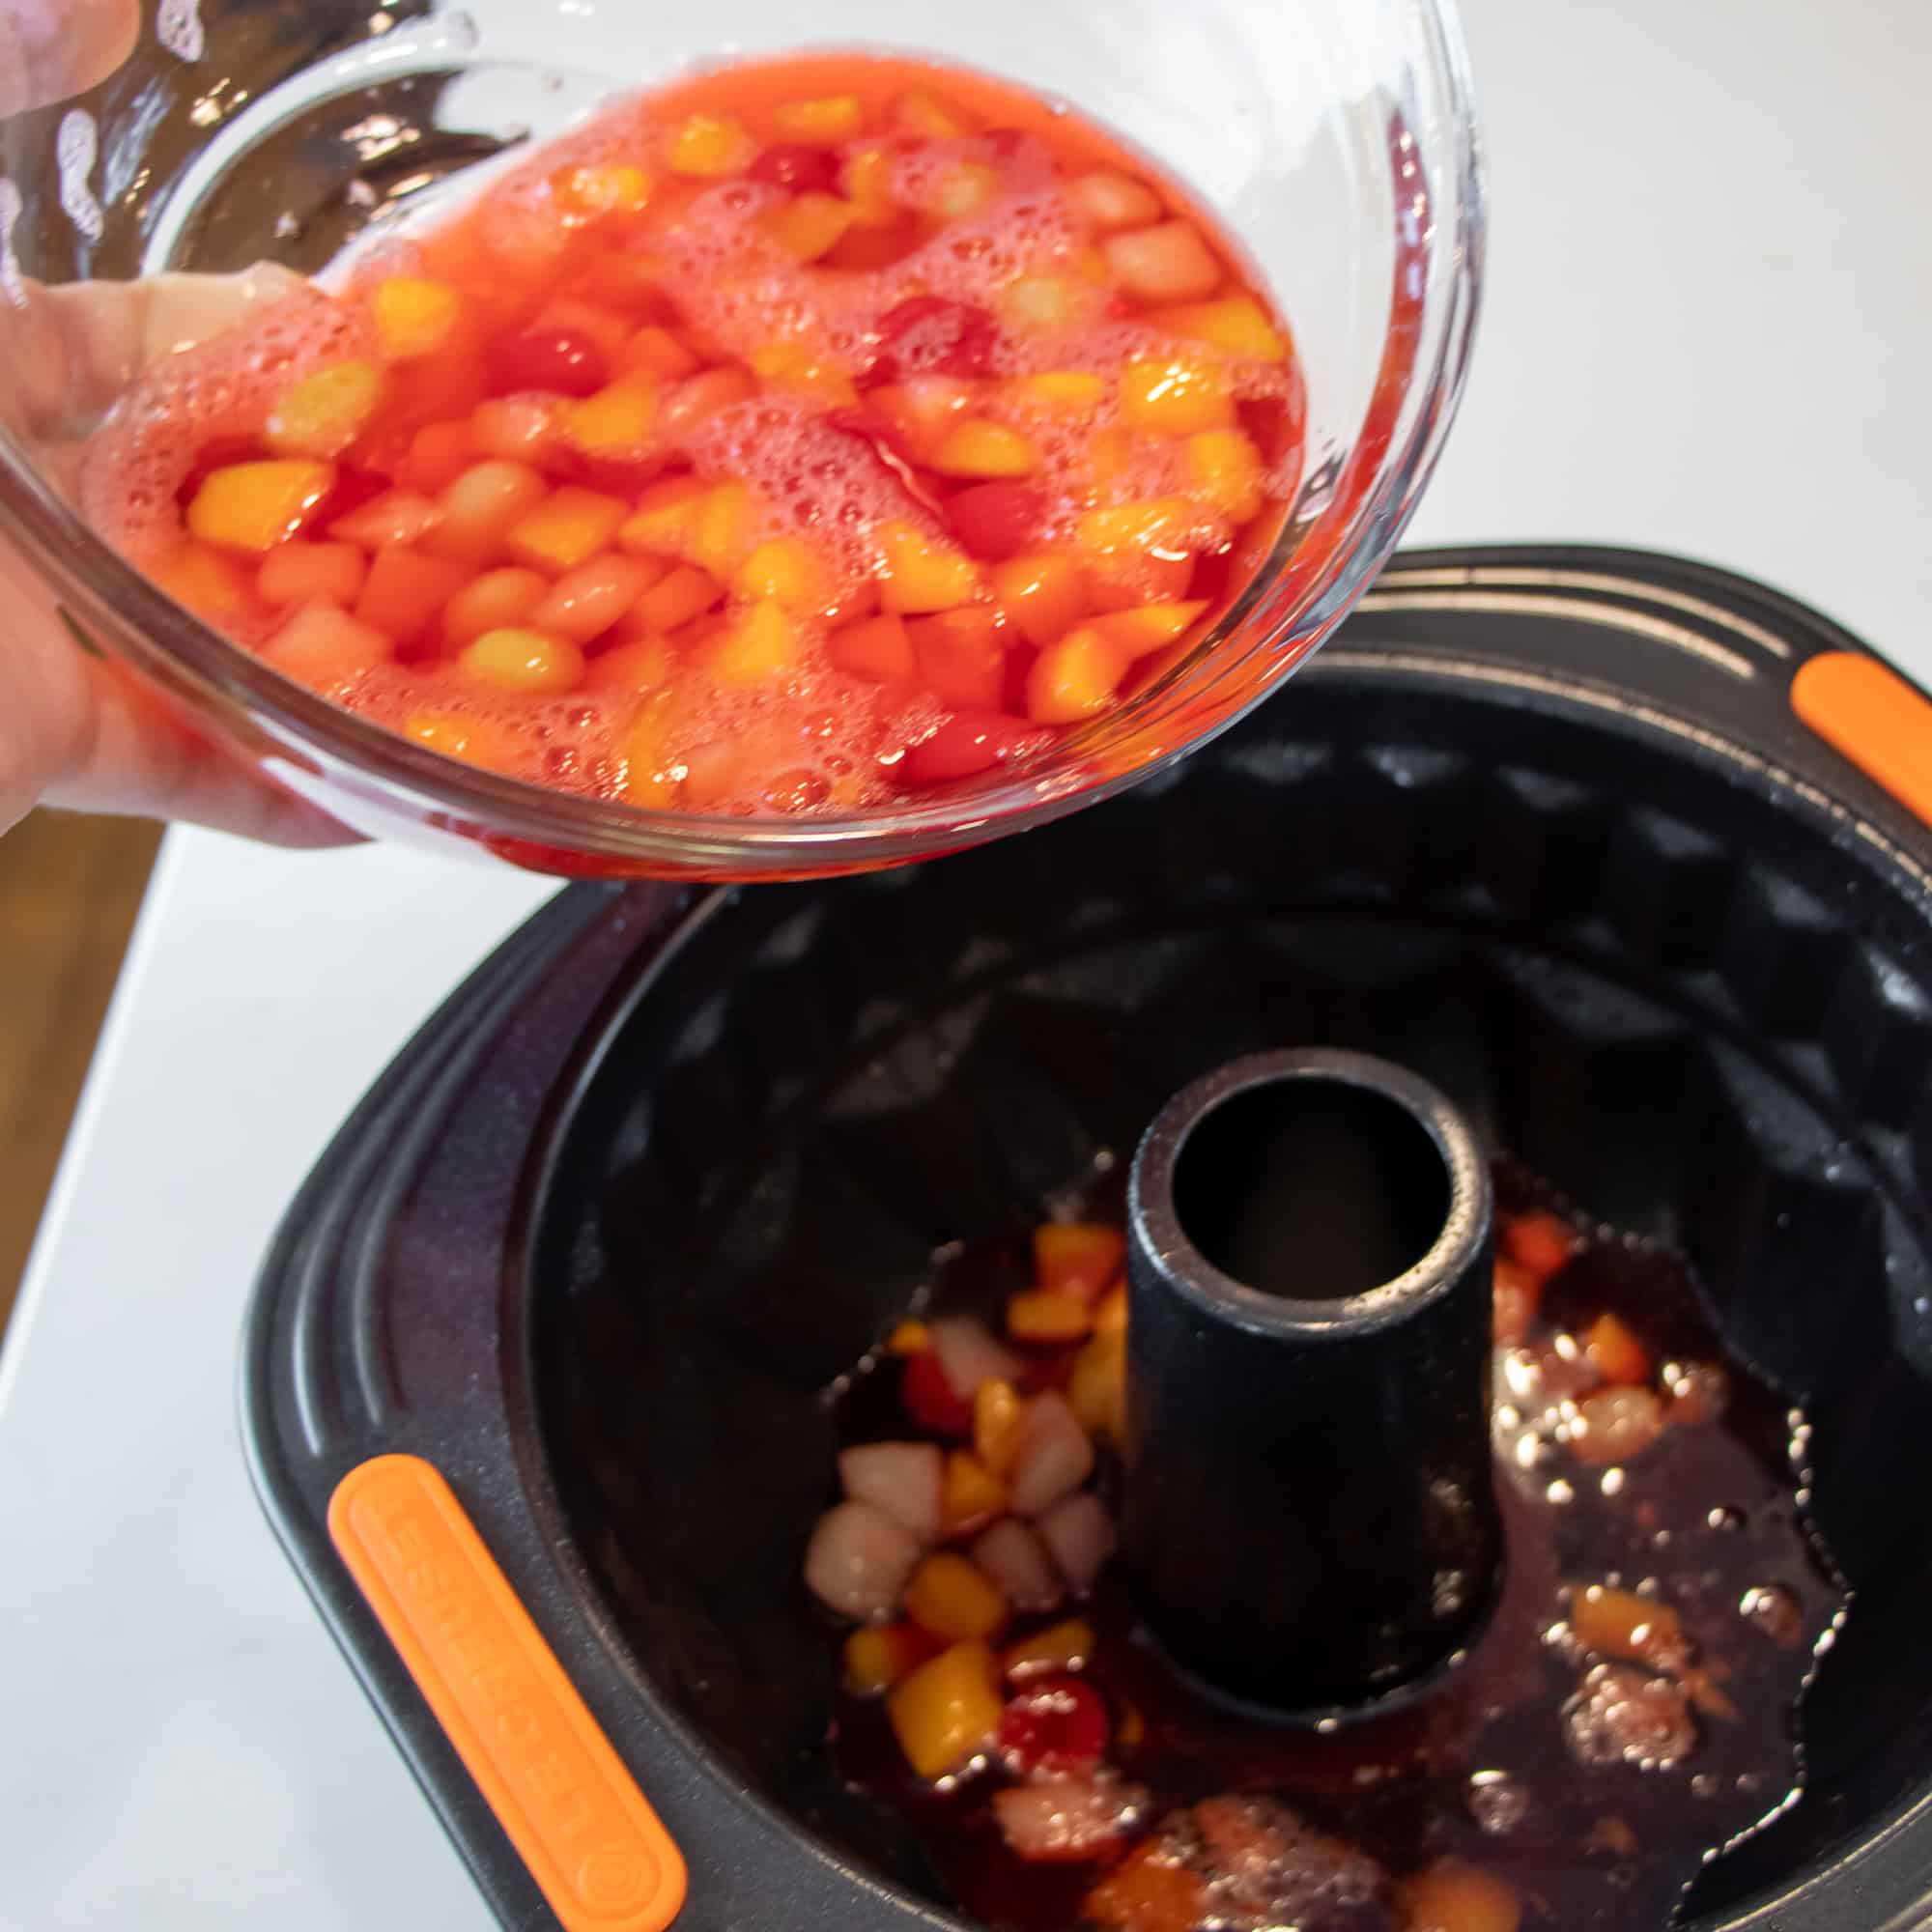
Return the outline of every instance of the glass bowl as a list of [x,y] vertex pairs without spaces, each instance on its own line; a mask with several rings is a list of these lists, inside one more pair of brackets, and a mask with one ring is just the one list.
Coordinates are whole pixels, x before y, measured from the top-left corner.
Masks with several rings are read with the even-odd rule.
[[912,32],[896,0],[845,0],[812,14],[809,44],[923,53],[1015,79],[1106,123],[1194,190],[1242,244],[1293,326],[1309,391],[1304,476],[1283,532],[1255,581],[1198,649],[1114,714],[986,777],[846,815],[757,818],[652,811],[526,784],[451,760],[340,709],[218,636],[148,582],[86,526],[68,495],[73,440],[126,375],[101,369],[56,399],[35,384],[62,282],[178,270],[235,271],[264,259],[318,270],[347,242],[506,151],[568,128],[617,92],[734,54],[795,50],[802,39],[793,8],[728,0],[692,11],[624,7],[611,0],[496,0],[374,9],[362,0],[158,0],[128,64],[86,97],[0,123],[0,525],[77,631],[136,668],[202,730],[354,831],[454,842],[548,872],[729,878],[810,876],[908,862],[1037,824],[1126,786],[1224,728],[1285,679],[1344,616],[1394,547],[1442,445],[1467,361],[1481,278],[1485,200],[1469,79],[1453,0],[1215,0],[1183,15],[1154,0],[992,0],[923,13]]

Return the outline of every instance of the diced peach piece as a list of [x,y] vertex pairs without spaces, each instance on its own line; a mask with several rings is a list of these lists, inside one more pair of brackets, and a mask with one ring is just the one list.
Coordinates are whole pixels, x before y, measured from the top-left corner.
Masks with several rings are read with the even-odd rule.
[[1648,1350],[1627,1324],[1613,1312],[1606,1311],[1597,1317],[1582,1337],[1585,1359],[1605,1382],[1620,1384],[1644,1384],[1650,1380],[1651,1365]]
[[974,131],[974,124],[963,108],[929,89],[913,88],[900,95],[893,104],[892,115],[895,126],[906,133],[931,140],[956,139]]
[[1094,305],[1095,292],[1086,282],[1056,275],[1034,274],[1015,278],[1000,292],[1000,311],[1010,324],[1023,327],[1061,327],[1080,320]]
[[1196,511],[1185,497],[1139,497],[1130,502],[1122,502],[1104,510],[1088,510],[1078,525],[1079,542],[1101,557],[1118,552],[1184,554],[1186,535],[1196,521]]
[[1668,1424],[1662,1401],[1652,1389],[1643,1386],[1610,1385],[1596,1389],[1578,1401],[1577,1417],[1569,1424],[1568,1447],[1578,1461],[1595,1467],[1632,1461],[1654,1443]]
[[1051,643],[1072,627],[1089,609],[1084,570],[1078,559],[1063,554],[1043,553],[1020,556],[994,567],[990,576],[997,600],[1020,634],[1037,647]]
[[647,441],[659,409],[658,383],[649,373],[638,371],[621,378],[583,399],[561,402],[554,411],[559,432],[580,450],[590,456],[622,457],[639,453]]
[[668,556],[681,555],[697,507],[707,495],[708,486],[695,476],[680,476],[655,483],[643,493],[634,513],[620,526],[617,539],[625,551]]
[[1506,1254],[1543,1283],[1566,1265],[1580,1245],[1575,1230],[1557,1214],[1539,1209],[1505,1218],[1501,1231],[1501,1244]]
[[904,620],[895,614],[886,614],[842,626],[831,634],[827,643],[828,658],[837,668],[879,684],[910,683],[915,674],[915,657]]
[[537,463],[552,451],[558,438],[554,402],[538,395],[520,395],[486,400],[475,407],[470,418],[472,441],[476,452],[482,456],[512,461]]
[[792,341],[776,341],[754,348],[750,357],[752,369],[762,381],[776,388],[811,397],[828,409],[853,407],[859,398],[850,377],[837,362],[808,345]]
[[638,619],[655,632],[669,633],[713,609],[723,596],[722,586],[704,571],[687,565],[673,569],[641,596],[634,610]]
[[850,139],[861,131],[865,116],[860,97],[848,94],[798,99],[781,103],[773,109],[772,118],[775,130],[787,141],[828,145]]
[[1599,1584],[1571,1589],[1568,1617],[1573,1634],[1586,1648],[1603,1656],[1646,1663],[1655,1671],[1680,1673],[1689,1662],[1690,1651],[1676,1608],[1635,1594]]
[[1085,1338],[1092,1330],[1094,1316],[1088,1301],[1079,1295],[1041,1288],[1018,1293],[1009,1297],[1007,1310],[1007,1331],[1014,1340],[1039,1344],[1065,1344]]
[[737,594],[748,599],[773,599],[788,611],[801,611],[822,608],[828,594],[824,568],[809,546],[797,538],[773,538],[755,546],[738,569],[732,584]]
[[395,545],[378,551],[354,609],[355,617],[384,631],[401,644],[409,644],[422,637],[444,605],[465,583],[468,574],[462,566],[448,560],[424,554],[407,546]]
[[841,165],[839,183],[843,194],[855,210],[855,225],[862,227],[888,227],[899,218],[900,212],[891,189],[893,158],[885,147],[869,147],[848,156]]
[[386,380],[383,371],[369,362],[354,359],[313,372],[285,391],[269,412],[262,439],[277,456],[327,460],[339,455],[363,433],[383,400]]
[[191,534],[207,544],[261,554],[298,533],[334,486],[334,467],[326,462],[280,460],[239,463],[215,469],[203,480],[187,511],[187,526]]
[[888,611],[906,614],[951,610],[971,601],[979,588],[979,575],[970,557],[947,543],[925,537],[910,524],[895,522],[883,525],[877,534],[884,556],[880,571],[883,606]]
[[294,541],[277,546],[265,556],[256,580],[256,589],[265,602],[277,606],[315,603],[348,606],[354,604],[366,575],[366,558],[356,547],[345,543]]
[[998,1477],[1008,1476],[1017,1459],[1023,1441],[1026,1406],[1012,1382],[997,1378],[981,1382],[974,1395],[972,1406],[972,1432],[974,1451],[981,1463]]
[[971,478],[1000,478],[1029,475],[1037,466],[1037,456],[1031,441],[1019,431],[989,419],[969,418],[950,428],[938,441],[930,458],[930,466],[944,474]]
[[298,611],[260,652],[265,661],[288,675],[311,687],[326,687],[390,661],[395,644],[384,633],[332,607],[317,606]]
[[1109,613],[1095,620],[1095,628],[1136,659],[1176,640],[1208,610],[1208,600],[1178,600],[1140,606]]
[[1120,1282],[1107,1291],[1094,1309],[1094,1334],[1099,1337],[1122,1336],[1126,1331],[1128,1315],[1128,1296],[1125,1282]]
[[1185,443],[1185,457],[1190,483],[1215,511],[1235,523],[1245,523],[1257,515],[1262,507],[1264,465],[1252,441],[1237,428],[1215,428],[1189,436]]
[[1124,1262],[1125,1242],[1119,1231],[1102,1223],[1081,1222],[1045,1222],[1036,1228],[1031,1241],[1036,1282],[1039,1287],[1075,1293],[1091,1303],[1119,1277]]
[[654,183],[644,169],[629,163],[577,164],[558,170],[550,181],[554,203],[568,220],[592,221],[611,215],[628,216],[642,213],[649,202]]
[[689,115],[667,133],[665,145],[666,164],[674,172],[688,177],[712,178],[736,173],[747,167],[757,152],[757,144],[742,124],[728,116],[698,112]]
[[531,628],[579,645],[587,644],[613,627],[664,573],[656,563],[616,554],[606,554],[564,575],[528,614]]
[[448,343],[463,317],[463,299],[456,289],[442,282],[417,277],[389,277],[377,284],[368,300],[382,353],[390,360],[411,359],[434,355]]
[[1143,183],[1116,170],[1099,168],[1077,177],[1068,184],[1068,192],[1076,207],[1101,228],[1139,228],[1155,222],[1163,210],[1157,196]]
[[517,759],[518,742],[512,731],[495,721],[453,711],[425,710],[411,714],[405,723],[404,735],[440,754],[493,770],[507,771]]
[[931,1331],[925,1322],[915,1320],[905,1320],[895,1324],[884,1345],[887,1353],[900,1357],[906,1357],[930,1351],[932,1345]]
[[905,1589],[902,1602],[905,1614],[923,1630],[947,1642],[989,1637],[1008,1621],[1009,1605],[999,1587],[964,1555],[945,1550],[928,1555],[914,1573]]
[[1523,1341],[1534,1321],[1540,1300],[1541,1285],[1534,1276],[1505,1256],[1498,1256],[1494,1262],[1492,1284],[1492,1337],[1496,1343],[1512,1347]]
[[1204,342],[1238,359],[1274,363],[1286,360],[1290,346],[1257,300],[1247,296],[1233,296],[1206,302],[1179,305],[1158,311],[1148,319],[1186,337]]
[[510,531],[544,503],[550,492],[542,474],[527,465],[494,459],[472,465],[443,492],[438,502],[438,523],[422,541],[431,554],[479,566],[494,561]]
[[589,661],[581,687],[588,692],[626,691],[640,694],[655,691],[666,685],[676,668],[675,655],[668,641],[660,637],[642,636],[605,650]]
[[1018,1683],[1034,1677],[1077,1673],[1085,1669],[1093,1659],[1097,1641],[1093,1625],[1084,1618],[1070,1618],[1048,1627],[1006,1648],[1000,1662],[1008,1677]]
[[371,551],[396,544],[416,544],[436,528],[441,517],[438,502],[411,490],[396,489],[383,493],[343,517],[337,518],[329,526],[330,536]]
[[1452,1859],[1442,1859],[1406,1883],[1403,1889],[1403,1932],[1518,1932],[1521,1922],[1521,1903],[1507,1882],[1482,1869]]
[[[1096,1333],[1076,1355],[1067,1387],[1067,1400],[1081,1425],[1093,1435],[1120,1442],[1125,1403],[1125,1332],[1123,1320],[1120,1328]],[[1124,1316],[1124,1294],[1118,1307]],[[1111,1307],[1111,1299],[1102,1305],[1103,1312]]]
[[478,453],[470,421],[462,418],[427,423],[414,433],[396,478],[401,487],[430,496],[440,495],[475,459]]
[[1232,426],[1235,418],[1234,399],[1226,376],[1217,368],[1182,355],[1160,359],[1139,359],[1127,362],[1119,379],[1119,397],[1122,418],[1129,427],[1178,437]]
[[521,627],[552,592],[551,581],[537,572],[521,568],[503,568],[485,572],[466,584],[451,597],[443,611],[442,634],[444,644],[458,651],[490,631]]
[[796,628],[782,606],[774,599],[765,599],[729,623],[704,655],[704,668],[719,684],[733,688],[752,688],[768,683],[796,667],[799,645]]
[[1028,673],[1026,695],[1028,716],[1037,724],[1069,724],[1097,715],[1115,702],[1115,695],[1131,662],[1127,652],[1098,630],[1090,626],[1078,628],[1044,648]]
[[813,262],[830,251],[854,224],[858,213],[855,206],[839,197],[819,191],[807,191],[767,214],[761,223],[767,233],[789,254],[802,263]]
[[906,627],[912,643],[918,678],[943,703],[955,708],[981,711],[998,710],[1005,687],[1006,651],[991,606],[974,605],[912,620]]
[[717,483],[694,503],[681,547],[686,561],[722,580],[728,580],[737,565],[747,557],[753,546],[753,528],[757,507],[752,489],[739,481]]
[[463,650],[457,662],[465,674],[474,681],[495,690],[530,695],[553,694],[572,689],[584,669],[582,656],[576,644],[526,627],[487,631]]
[[1222,281],[1223,268],[1192,223],[1176,218],[1153,226],[1110,235],[1101,244],[1109,267],[1125,291],[1143,301],[1165,303],[1184,302],[1212,294]]
[[857,1696],[880,1695],[932,1655],[932,1646],[923,1634],[911,1625],[903,1623],[856,1630],[847,1636],[842,1655],[844,1688]]
[[719,411],[748,400],[756,393],[756,384],[748,372],[736,366],[723,366],[706,370],[681,383],[665,396],[660,420],[660,437],[672,441]]
[[1101,1932],[1191,1932],[1211,1914],[1211,1898],[1205,1876],[1177,1861],[1157,1837],[1141,1843],[1093,1888],[1082,1904],[1083,1915]]
[[971,409],[978,392],[975,384],[950,377],[926,375],[876,388],[867,395],[867,405],[901,433],[915,452],[923,455]]
[[888,1717],[904,1756],[918,1775],[930,1780],[955,1771],[993,1744],[1004,1708],[994,1656],[982,1639],[957,1643],[901,1678],[888,1693]]
[[1011,390],[1017,400],[1058,414],[1088,416],[1096,411],[1106,394],[1106,384],[1099,375],[1079,369],[1042,372],[1015,380]]
[[628,506],[619,498],[577,486],[565,486],[554,491],[509,528],[504,545],[516,561],[561,576],[608,547],[630,512]]
[[211,623],[220,625],[261,613],[248,574],[234,559],[210,547],[187,538],[144,567],[156,584],[175,601]]
[[625,802],[640,809],[669,809],[678,803],[682,781],[668,758],[668,730],[672,692],[661,688],[646,695],[618,743],[623,772],[619,789]]
[[662,326],[648,325],[633,333],[620,349],[616,359],[620,368],[653,376],[666,383],[681,381],[699,368],[698,356],[675,334]]
[[1005,1512],[1008,1502],[1007,1484],[971,1452],[956,1449],[948,1454],[942,1481],[942,1523],[945,1534],[953,1537],[991,1520]]

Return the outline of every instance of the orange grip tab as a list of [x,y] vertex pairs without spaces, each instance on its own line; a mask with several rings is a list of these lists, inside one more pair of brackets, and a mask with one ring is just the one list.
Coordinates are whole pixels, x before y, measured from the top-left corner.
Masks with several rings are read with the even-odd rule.
[[1813,657],[1800,668],[1792,685],[1792,704],[1799,718],[1910,810],[1932,825],[1932,702],[1881,662],[1852,653],[1836,652]]
[[386,1455],[364,1463],[343,1479],[331,1498],[327,1520],[334,1544],[446,1733],[566,1932],[665,1932],[683,1905],[687,1882],[685,1861],[519,1601],[446,1482],[430,1463],[410,1455]]

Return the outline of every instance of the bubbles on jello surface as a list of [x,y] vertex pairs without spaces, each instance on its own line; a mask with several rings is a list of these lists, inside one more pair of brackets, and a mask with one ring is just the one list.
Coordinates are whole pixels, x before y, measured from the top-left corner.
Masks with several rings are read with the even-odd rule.
[[223,439],[254,436],[291,382],[327,364],[364,355],[370,343],[364,312],[304,286],[252,318],[247,325],[159,363],[119,405],[86,447],[79,479],[81,509],[104,538],[138,563],[151,563],[176,546],[184,531],[176,493],[194,470],[201,453]]

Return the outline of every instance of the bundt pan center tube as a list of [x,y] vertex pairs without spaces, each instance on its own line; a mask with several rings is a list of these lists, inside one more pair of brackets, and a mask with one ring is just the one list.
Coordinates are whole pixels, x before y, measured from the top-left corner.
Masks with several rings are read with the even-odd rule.
[[1133,1161],[1128,1197],[1129,1330],[1122,1537],[1140,1610],[1176,1663],[1206,1687],[1249,1708],[1317,1720],[1375,1708],[1425,1685],[1464,1651],[1492,1603],[1502,1548],[1488,1434],[1492,1197],[1487,1167],[1464,1122],[1438,1090],[1390,1063],[1362,1053],[1306,1049],[1246,1056],[1187,1087],[1152,1122]]

